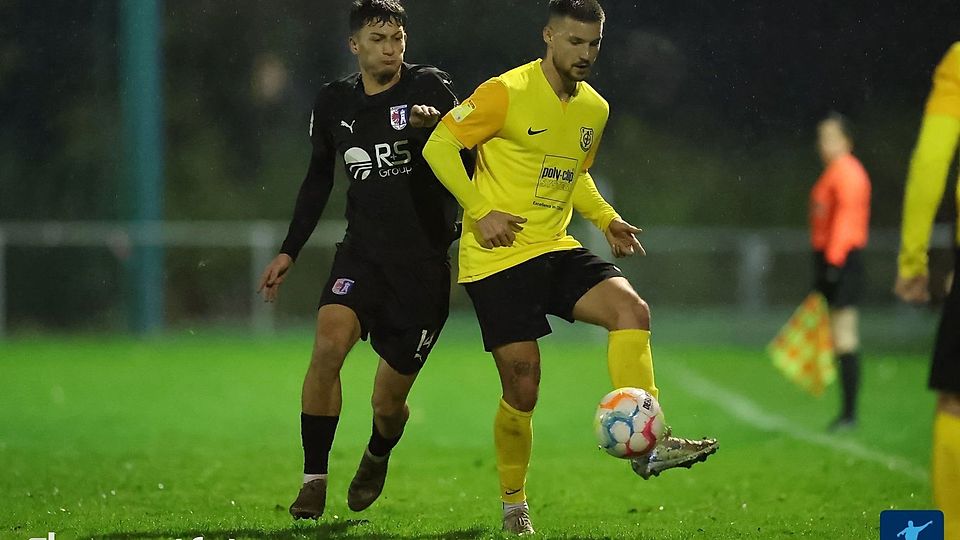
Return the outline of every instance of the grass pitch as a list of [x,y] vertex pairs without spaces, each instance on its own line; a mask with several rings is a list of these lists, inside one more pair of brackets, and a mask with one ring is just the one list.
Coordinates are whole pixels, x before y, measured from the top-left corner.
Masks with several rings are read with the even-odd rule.
[[[346,509],[345,492],[371,428],[369,402],[375,356],[364,343],[351,354],[343,373],[344,409],[332,454],[327,513],[319,523],[293,523],[285,510],[298,489],[300,471],[299,390],[313,336],[309,329],[268,339],[199,332],[146,341],[109,337],[18,339],[0,345],[0,538],[26,539],[56,532],[57,538],[286,538],[499,538],[500,515],[491,426],[499,395],[495,367],[482,349],[472,318],[451,322],[410,397],[411,419],[393,458],[384,497],[362,514]],[[866,351],[861,428],[848,435],[828,436],[822,432],[837,407],[836,387],[820,400],[804,395],[777,374],[759,347],[682,345],[677,339],[653,341],[662,404],[678,436],[718,436],[722,448],[705,463],[643,482],[627,465],[598,451],[592,435],[592,415],[598,399],[609,390],[603,334],[586,329],[544,339],[542,392],[534,422],[534,448],[528,488],[534,527],[545,538],[723,539],[746,538],[877,538],[880,510],[931,507],[927,475],[934,396],[925,390],[926,355]]]

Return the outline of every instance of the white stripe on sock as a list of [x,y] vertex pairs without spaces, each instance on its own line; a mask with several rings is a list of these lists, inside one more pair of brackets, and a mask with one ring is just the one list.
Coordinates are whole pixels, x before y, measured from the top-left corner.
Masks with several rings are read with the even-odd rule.
[[328,474],[303,474],[303,484],[306,484],[314,480],[321,479],[326,479]]

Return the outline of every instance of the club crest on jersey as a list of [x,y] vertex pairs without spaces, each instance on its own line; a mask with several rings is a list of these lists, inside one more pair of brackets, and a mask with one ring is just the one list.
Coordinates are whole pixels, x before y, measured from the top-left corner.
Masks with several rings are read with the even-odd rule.
[[581,127],[580,145],[583,151],[585,152],[589,151],[593,144],[594,140],[594,132],[593,128],[585,127]]
[[396,130],[401,131],[408,125],[408,118],[407,105],[397,106],[391,107],[390,112],[390,118],[391,126]]
[[343,296],[349,293],[356,281],[350,279],[344,278],[338,278],[332,286],[331,290],[334,294]]

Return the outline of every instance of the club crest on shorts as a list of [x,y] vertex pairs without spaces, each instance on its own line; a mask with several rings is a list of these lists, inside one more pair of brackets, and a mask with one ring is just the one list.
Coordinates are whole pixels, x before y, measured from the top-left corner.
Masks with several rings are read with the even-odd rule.
[[589,151],[593,144],[594,140],[594,132],[593,128],[587,127],[581,127],[580,145],[583,151],[585,152]]
[[333,285],[331,289],[332,292],[337,295],[345,295],[349,293],[356,281],[350,279],[344,278],[338,278]]
[[401,131],[407,126],[408,120],[407,104],[398,106],[391,107],[390,112],[390,118],[391,126],[396,130]]

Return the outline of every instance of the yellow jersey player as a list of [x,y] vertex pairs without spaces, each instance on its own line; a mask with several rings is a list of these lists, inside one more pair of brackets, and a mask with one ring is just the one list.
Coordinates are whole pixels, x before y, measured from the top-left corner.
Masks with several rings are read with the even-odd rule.
[[[599,52],[605,15],[597,0],[550,0],[548,23],[542,33],[547,49],[544,57],[484,82],[470,98],[444,116],[424,148],[424,156],[440,181],[455,195],[465,212],[459,252],[459,281],[464,284],[477,312],[485,349],[493,354],[500,376],[503,393],[495,419],[495,440],[505,532],[524,534],[533,532],[526,500],[525,481],[531,450],[531,418],[537,400],[541,361],[537,340],[551,332],[546,314],[602,326],[609,331],[608,366],[614,387],[639,387],[657,396],[650,345],[650,311],[617,267],[587,251],[566,231],[574,209],[604,232],[616,258],[644,252],[635,235],[641,231],[623,220],[599,193],[588,171],[596,156],[609,113],[608,103],[585,81]],[[649,455],[632,463],[635,472],[646,479],[667,469],[703,461],[718,448],[715,439],[693,441],[669,436]],[[460,162],[459,151],[476,147],[478,156],[473,182]]]
[[[909,170],[903,213],[902,236],[896,292],[899,297],[908,302],[925,302],[929,299],[927,251],[934,218],[944,193],[948,170],[956,152],[960,128],[960,42],[953,45],[936,70],[933,89],[928,99],[922,125]],[[946,300],[939,328],[929,381],[929,387],[939,393],[934,432],[932,470],[935,505],[944,512],[946,540],[960,540],[960,454],[960,286],[956,283],[960,272],[960,247],[954,254],[956,269],[951,290]],[[960,246],[960,228],[955,241]],[[956,196],[960,204],[960,184]]]

